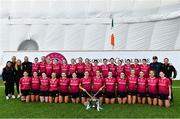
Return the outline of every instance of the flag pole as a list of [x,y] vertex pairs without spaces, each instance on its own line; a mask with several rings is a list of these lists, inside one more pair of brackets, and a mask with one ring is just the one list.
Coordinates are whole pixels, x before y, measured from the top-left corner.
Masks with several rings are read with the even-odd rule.
[[111,27],[111,43],[112,49],[114,49],[115,41],[114,32],[113,31],[114,25],[114,21],[112,16],[111,15],[112,20]]

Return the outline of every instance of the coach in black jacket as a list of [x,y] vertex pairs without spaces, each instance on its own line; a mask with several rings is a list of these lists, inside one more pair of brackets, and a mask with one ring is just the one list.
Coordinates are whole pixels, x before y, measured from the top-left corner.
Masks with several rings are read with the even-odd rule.
[[13,62],[9,61],[5,64],[7,65],[3,68],[2,77],[5,87],[5,91],[6,99],[8,100],[10,97],[14,99],[15,98],[14,93],[14,80],[13,76],[14,78],[14,73],[12,65],[12,63]]
[[[162,71],[164,72],[166,77],[170,79],[171,79],[172,82],[172,79],[175,79],[177,75],[177,71],[176,70],[172,64],[169,64],[169,59],[168,58],[164,58],[164,62],[162,66]],[[172,75],[173,72],[173,77]]]
[[[172,84],[173,83],[172,79],[175,79],[177,75],[177,72],[173,65],[169,63],[169,59],[168,58],[164,58],[164,62],[162,66],[162,70],[165,74],[166,77],[170,79],[171,82],[171,86]],[[173,93],[171,93],[171,102],[173,99]],[[171,91],[172,89],[172,85],[171,87]],[[173,77],[172,75],[173,72]]]
[[29,60],[27,56],[24,57],[24,62],[22,64],[23,70],[24,71],[22,72],[27,71],[31,77],[32,73],[32,62],[29,62]]
[[162,65],[164,65],[160,62],[158,62],[158,57],[157,56],[153,56],[152,60],[153,58],[153,62],[151,63],[150,64],[150,69],[154,71],[155,73],[155,77],[159,77],[159,72],[162,71]]

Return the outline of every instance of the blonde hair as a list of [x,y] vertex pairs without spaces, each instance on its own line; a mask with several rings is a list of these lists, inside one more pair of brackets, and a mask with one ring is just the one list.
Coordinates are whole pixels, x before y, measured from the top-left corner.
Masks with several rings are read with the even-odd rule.
[[20,69],[22,70],[23,69],[22,65],[21,60],[18,59],[16,62],[15,67],[16,70],[18,70],[18,60],[20,63]]

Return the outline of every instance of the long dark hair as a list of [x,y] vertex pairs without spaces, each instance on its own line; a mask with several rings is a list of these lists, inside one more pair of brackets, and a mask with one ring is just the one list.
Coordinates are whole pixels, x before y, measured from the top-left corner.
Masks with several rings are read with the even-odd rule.
[[[9,70],[13,70],[12,62],[11,61],[7,61],[6,64],[5,69]],[[8,68],[8,63],[11,63],[11,66],[9,67]]]

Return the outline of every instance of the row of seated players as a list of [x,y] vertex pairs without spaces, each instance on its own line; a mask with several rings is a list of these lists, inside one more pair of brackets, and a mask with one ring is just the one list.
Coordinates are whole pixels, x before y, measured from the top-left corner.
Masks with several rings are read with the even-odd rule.
[[84,76],[84,72],[87,71],[88,71],[89,75],[93,77],[94,76],[96,75],[96,71],[98,70],[102,72],[102,75],[104,78],[108,76],[108,72],[111,71],[113,76],[114,77],[118,77],[120,76],[120,72],[124,72],[126,76],[129,76],[130,74],[130,70],[133,68],[135,71],[135,75],[138,76],[140,71],[143,71],[144,73],[144,77],[148,77],[149,72],[150,68],[149,63],[148,65],[146,59],[145,59],[142,60],[142,64],[138,64],[138,59],[135,59],[134,64],[131,64],[130,60],[128,59],[126,64],[123,65],[121,60],[118,61],[117,66],[114,62],[114,58],[112,58],[111,57],[109,65],[107,62],[108,62],[107,59],[103,59],[103,63],[102,65],[98,65],[98,61],[96,60],[94,61],[94,65],[91,64],[88,58],[85,59],[85,63],[82,62],[82,58],[80,58],[78,59],[78,63],[75,63],[75,59],[71,59],[71,64],[67,64],[67,61],[65,60],[62,61],[62,64],[58,63],[58,60],[56,59],[53,60],[53,64],[50,60],[51,59],[45,58],[47,59],[42,61],[44,62],[38,62],[38,58],[34,58],[34,63],[32,63],[32,72],[38,72],[39,74],[46,73],[48,78],[49,77],[50,77],[52,72],[55,72],[58,78],[60,77],[61,73],[65,73],[69,79],[70,78],[72,77],[72,73],[76,72],[78,78],[82,78]]
[[51,73],[51,78],[47,78],[46,74],[42,72],[42,77],[38,77],[37,72],[34,72],[32,78],[28,77],[28,73],[26,71],[22,74],[24,75],[20,80],[19,86],[21,98],[21,101],[29,102],[30,101],[34,102],[35,101],[39,101],[40,96],[40,102],[59,103],[63,103],[61,102],[67,103],[70,101],[73,103],[79,103],[80,101],[85,104],[89,97],[86,92],[93,95],[98,94],[94,97],[100,99],[101,105],[104,100],[106,104],[111,104],[115,103],[117,98],[118,103],[123,104],[127,103],[130,104],[135,104],[136,102],[140,103],[145,104],[146,102],[151,105],[155,105],[159,104],[159,106],[163,106],[165,103],[165,107],[170,107],[171,91],[171,84],[169,79],[165,77],[164,73],[160,71],[160,77],[156,78],[154,75],[154,71],[150,71],[148,78],[144,78],[144,74],[141,70],[138,78],[135,74],[135,70],[133,68],[131,71],[131,75],[127,77],[125,75],[122,71],[120,74],[120,78],[116,78],[112,77],[112,72],[109,72],[107,78],[102,78],[100,72],[101,71],[96,71],[96,76],[92,78],[89,75],[88,71],[85,71],[83,78],[79,79],[75,73],[72,74],[72,78],[67,78],[65,73],[63,73],[60,79],[56,78],[56,73]]

